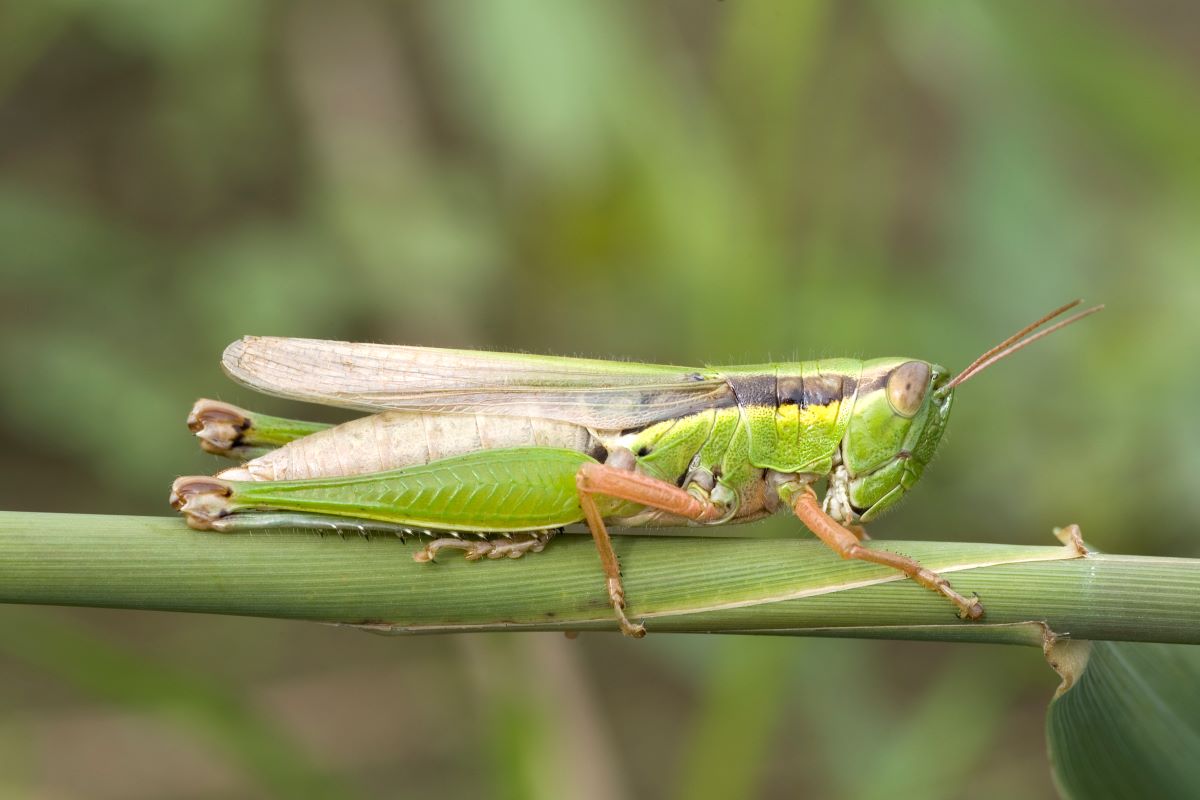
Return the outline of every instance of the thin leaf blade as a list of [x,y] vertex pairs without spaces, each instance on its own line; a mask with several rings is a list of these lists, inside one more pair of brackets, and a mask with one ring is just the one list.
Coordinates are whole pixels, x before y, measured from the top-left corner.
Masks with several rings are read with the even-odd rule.
[[1192,798],[1200,796],[1200,673],[1200,649],[1192,646],[1112,642],[1085,643],[1088,649],[1064,675],[1064,685],[1069,684],[1051,703],[1047,720],[1047,737],[1053,774],[1061,795],[1068,798]]

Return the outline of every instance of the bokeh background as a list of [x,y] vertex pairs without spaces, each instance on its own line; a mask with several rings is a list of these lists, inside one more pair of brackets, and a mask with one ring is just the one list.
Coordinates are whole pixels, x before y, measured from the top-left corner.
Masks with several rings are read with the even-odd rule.
[[[0,508],[163,515],[172,477],[217,469],[182,426],[192,400],[207,395],[294,416],[298,406],[251,396],[221,375],[217,356],[230,339],[255,333],[715,364],[826,356],[915,355],[956,367],[1041,312],[1079,295],[1109,310],[1007,362],[963,388],[940,458],[902,507],[872,527],[876,536],[1049,543],[1051,526],[1078,521],[1093,545],[1111,551],[1197,556],[1200,353],[1200,10],[1187,4],[1016,0],[1002,3],[770,2],[322,2],[9,0],[0,14]],[[661,636],[634,643],[614,635],[387,638],[302,623],[150,613],[7,607],[0,615],[0,794],[8,798],[323,797],[1052,797],[1041,725],[1056,678],[1036,652],[992,646]],[[777,519],[755,530],[793,536],[796,524]]]

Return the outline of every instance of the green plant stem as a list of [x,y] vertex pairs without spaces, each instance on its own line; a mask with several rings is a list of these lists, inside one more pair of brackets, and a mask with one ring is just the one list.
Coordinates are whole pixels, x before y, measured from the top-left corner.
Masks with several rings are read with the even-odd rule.
[[[294,531],[217,534],[191,531],[175,518],[0,512],[0,602],[220,613],[366,625],[395,632],[446,632],[488,630],[615,630],[590,537],[564,534],[542,553],[517,560],[470,562],[448,551],[434,564],[418,564],[410,557],[419,544],[385,536],[362,537]],[[960,622],[946,601],[883,567],[838,559],[818,542],[806,540],[617,536],[632,618],[644,618],[651,632],[733,632],[1042,644],[1045,632],[1085,639],[1200,643],[1200,560],[1095,554],[1079,558],[1071,548],[936,542],[875,542],[871,545],[903,552],[946,574],[960,591],[979,593],[988,614],[982,622]]]

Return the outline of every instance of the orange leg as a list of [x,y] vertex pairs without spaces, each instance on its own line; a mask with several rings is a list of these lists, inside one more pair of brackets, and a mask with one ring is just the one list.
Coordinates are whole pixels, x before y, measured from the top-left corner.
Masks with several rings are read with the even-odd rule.
[[855,532],[841,525],[823,511],[814,491],[806,486],[792,499],[792,508],[797,517],[823,542],[843,558],[863,560],[891,567],[901,571],[921,585],[946,597],[958,607],[960,617],[973,620],[980,619],[984,614],[982,606],[977,598],[968,599],[954,590],[946,579],[935,572],[923,567],[916,561],[906,556],[862,546]]
[[579,470],[576,477],[580,503],[597,548],[606,578],[607,591],[622,632],[632,637],[639,638],[645,635],[644,625],[631,623],[624,612],[626,604],[621,578],[619,562],[595,500],[596,494],[636,503],[699,522],[718,519],[723,513],[719,506],[696,497],[675,485],[652,477],[602,464],[585,464]]
[[845,528],[850,531],[860,543],[864,541],[868,541],[872,538],[868,534],[864,526],[860,525],[849,525]]

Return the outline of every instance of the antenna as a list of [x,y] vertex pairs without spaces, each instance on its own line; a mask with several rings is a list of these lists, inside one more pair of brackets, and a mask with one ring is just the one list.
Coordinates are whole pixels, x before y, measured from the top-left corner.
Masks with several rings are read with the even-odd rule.
[[1039,327],[1081,304],[1082,300],[1077,299],[1053,311],[1031,324],[1023,328],[982,354],[943,387],[941,391],[947,391],[965,382],[997,362],[1011,355],[1036,341],[1103,309],[1105,305],[1099,305],[1077,313],[1033,334]]

